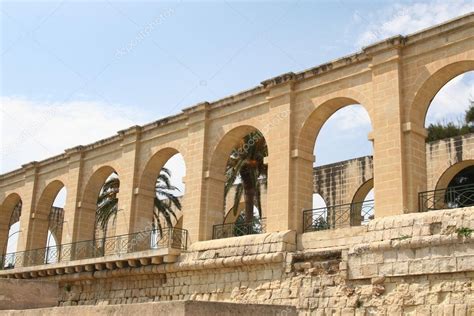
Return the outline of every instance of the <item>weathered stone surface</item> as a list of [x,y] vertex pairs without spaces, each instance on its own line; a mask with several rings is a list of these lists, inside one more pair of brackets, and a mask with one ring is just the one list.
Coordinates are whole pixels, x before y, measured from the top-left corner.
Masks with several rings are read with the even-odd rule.
[[5,279],[0,279],[0,310],[15,309],[28,309],[35,308],[57,306],[59,297],[58,283],[53,281],[39,280],[27,280]]
[[185,301],[175,301],[173,302],[158,302],[137,304],[119,305],[82,306],[45,308],[32,310],[14,311],[3,311],[3,315],[16,316],[41,316],[45,315],[54,316],[60,316],[67,315],[71,316],[94,315],[102,315],[106,316],[117,315],[158,315],[181,316],[224,315],[222,316],[243,315],[260,315],[265,316],[282,315],[297,316],[296,308],[292,306],[285,306],[246,304],[227,303],[219,302]]

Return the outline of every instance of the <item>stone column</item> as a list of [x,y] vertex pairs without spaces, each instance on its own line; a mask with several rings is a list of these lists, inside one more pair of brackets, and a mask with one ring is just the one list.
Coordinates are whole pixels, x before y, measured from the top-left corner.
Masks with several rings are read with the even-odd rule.
[[31,230],[33,221],[35,220],[34,209],[36,202],[38,169],[37,162],[30,162],[30,163],[23,165],[25,179],[24,190],[22,197],[22,207],[20,219],[20,231],[18,241],[17,252],[19,252],[32,249],[32,241],[40,237],[35,235]]
[[65,151],[68,158],[68,164],[69,168],[68,173],[68,179],[66,188],[67,192],[66,201],[64,209],[64,221],[62,231],[62,236],[61,238],[62,244],[68,244],[80,240],[80,236],[74,236],[73,233],[79,231],[74,229],[77,224],[75,220],[79,211],[79,203],[81,199],[81,195],[83,190],[82,180],[83,164],[83,146],[78,146]]
[[135,196],[138,177],[138,161],[140,146],[141,127],[135,126],[125,130],[118,132],[122,139],[121,145],[122,151],[122,155],[120,163],[120,171],[119,175],[120,185],[118,196],[118,211],[116,220],[115,236],[130,234],[148,229],[145,227],[140,227],[135,224]]
[[269,119],[261,131],[265,135],[269,150],[268,160],[268,167],[267,215],[267,232],[280,231],[289,229],[294,230],[301,229],[301,219],[300,212],[293,203],[295,197],[292,188],[295,172],[295,160],[291,157],[292,145],[292,112],[291,114],[293,99],[293,73],[284,75],[261,83],[270,90],[267,99],[269,103]]
[[[188,118],[187,126],[188,130],[186,157],[186,193],[183,199],[183,228],[189,231],[189,240],[188,244],[194,242],[202,240],[207,240],[212,238],[212,226],[218,223],[222,223],[223,218],[222,214],[217,214],[217,210],[211,210],[207,208],[207,203],[208,193],[212,188],[213,177],[209,175],[205,176],[205,169],[210,158],[206,154],[207,137],[209,104],[206,102],[184,110]],[[220,215],[220,222],[216,220]]]
[[374,147],[374,181],[375,213],[376,217],[400,214],[410,211],[416,211],[410,203],[410,193],[407,187],[408,178],[415,175],[407,174],[407,158],[404,151],[404,136],[402,128],[403,107],[401,86],[402,74],[400,62],[400,52],[397,46],[402,38],[396,38],[394,45],[385,43],[373,46],[366,50],[366,53],[372,56],[372,75],[373,89],[372,108]]
[[187,123],[188,129],[187,146],[185,159],[186,161],[186,193],[183,198],[183,228],[188,230],[188,244],[202,240],[207,240],[212,238],[212,226],[214,223],[212,213],[213,211],[207,209],[207,198],[209,187],[209,178],[204,177],[204,171],[208,161],[206,154],[208,120],[209,103],[205,102],[183,110],[189,119]]
[[404,159],[406,172],[408,176],[406,184],[406,197],[407,201],[406,203],[408,212],[419,212],[418,193],[427,190],[427,174],[426,151],[426,145],[427,131],[424,127],[411,122],[407,122],[402,125],[403,136],[404,142],[403,146],[404,150]]
[[314,188],[314,182],[313,165],[316,157],[312,153],[298,149],[294,149],[291,153],[293,169],[293,177],[292,181],[293,185],[293,190],[291,191],[292,201],[293,199],[292,207],[294,211],[294,215],[296,224],[296,229],[298,233],[302,233],[304,229],[311,225],[313,219],[311,211],[305,215],[304,210],[308,210],[312,209],[312,204]]

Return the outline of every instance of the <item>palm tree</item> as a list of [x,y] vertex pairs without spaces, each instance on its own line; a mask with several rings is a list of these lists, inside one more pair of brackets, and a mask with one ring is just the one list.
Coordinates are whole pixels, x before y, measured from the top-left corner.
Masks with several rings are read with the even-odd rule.
[[250,225],[254,220],[254,206],[258,209],[259,217],[262,218],[261,195],[261,186],[267,186],[267,174],[268,168],[264,163],[264,159],[268,154],[268,150],[267,145],[263,136],[259,131],[254,131],[244,137],[236,148],[231,153],[226,169],[225,197],[233,187],[235,190],[234,201],[231,209],[236,216],[242,195],[244,197],[245,207],[245,223]]
[[[162,231],[161,217],[164,218],[168,227],[172,227],[172,216],[177,220],[174,208],[181,210],[182,206],[178,196],[174,193],[180,190],[170,183],[171,171],[166,168],[162,168],[156,182],[155,189],[156,195],[154,199],[154,211],[153,209],[154,220],[153,227],[157,226],[158,229],[161,235]],[[113,176],[109,177],[102,188],[97,201],[96,220],[97,224],[99,224],[102,231],[106,232],[108,223],[112,217],[115,219],[118,211],[118,201],[117,194],[119,191],[120,181],[114,172]]]

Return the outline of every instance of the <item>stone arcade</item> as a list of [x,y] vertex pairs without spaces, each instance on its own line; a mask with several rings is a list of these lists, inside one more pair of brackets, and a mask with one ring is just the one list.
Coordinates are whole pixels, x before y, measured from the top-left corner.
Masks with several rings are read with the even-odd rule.
[[[183,110],[180,114],[142,126],[135,126],[92,144],[67,149],[63,154],[38,162],[31,162],[18,169],[0,176],[0,246],[7,242],[12,211],[21,199],[22,205],[18,251],[23,253],[21,262],[0,271],[0,277],[53,281],[59,284],[58,304],[62,306],[77,305],[103,305],[186,300],[293,306],[302,314],[331,315],[397,314],[430,315],[474,315],[474,242],[467,232],[474,229],[474,209],[470,207],[419,212],[418,193],[436,188],[444,189],[456,172],[473,163],[471,135],[426,145],[425,115],[432,99],[442,86],[457,75],[474,70],[474,13],[459,18],[408,36],[396,36],[370,46],[357,53],[299,73],[288,73],[262,82],[259,86],[214,102],[205,102]],[[313,167],[313,149],[319,131],[327,119],[341,107],[360,103],[368,112],[373,129],[368,137],[373,143],[374,156],[346,164],[365,164],[363,179],[347,172],[348,195],[330,203],[351,203],[359,186],[369,181],[375,196],[375,218],[366,225],[339,227],[328,230],[305,232],[302,210],[312,208],[312,194],[326,185]],[[100,257],[72,256],[79,243],[91,239],[98,191],[111,171],[119,173],[121,184],[118,199],[123,216],[117,217],[115,236],[130,235],[136,237],[150,225],[156,176],[167,160],[176,153],[182,153],[186,164],[186,185],[180,229],[170,230],[166,244],[154,249],[144,247],[132,252],[106,252]],[[262,132],[268,145],[268,186],[265,196],[266,233],[213,240],[213,226],[224,223],[224,168],[231,151],[242,137],[255,130]],[[63,186],[68,192],[63,215],[69,229],[62,229],[61,244],[69,247],[56,247],[61,261],[41,265],[30,255],[46,246],[48,217],[54,197]],[[282,315],[294,313],[293,309],[277,311]],[[457,154],[459,139],[465,150]]]

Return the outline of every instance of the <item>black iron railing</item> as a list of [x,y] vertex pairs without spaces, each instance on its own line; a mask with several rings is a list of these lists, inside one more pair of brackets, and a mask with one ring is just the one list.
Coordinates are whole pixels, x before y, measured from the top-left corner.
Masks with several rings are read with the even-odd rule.
[[25,251],[5,254],[1,259],[0,269],[7,269],[56,263],[67,262],[76,260],[93,258],[130,253],[140,251],[167,248],[181,249],[185,250],[187,246],[187,230],[175,228],[165,228],[161,233],[157,230],[144,231],[126,235],[122,235],[94,240],[83,241],[72,243]]
[[368,200],[360,203],[353,203],[306,210],[303,211],[303,231],[306,232],[332,229],[350,226],[358,226],[368,222],[369,221],[374,218],[374,200]]
[[264,233],[266,230],[266,218],[259,219],[255,219],[249,223],[234,223],[215,225],[213,227],[213,239],[218,239],[232,237]]
[[434,210],[444,209],[448,209],[464,207],[470,206],[474,205],[474,184],[469,184],[467,185],[453,186],[451,187],[440,189],[422,192],[419,193],[419,211],[422,212]]

